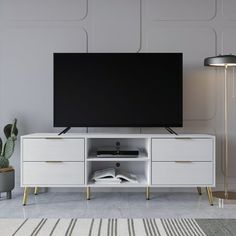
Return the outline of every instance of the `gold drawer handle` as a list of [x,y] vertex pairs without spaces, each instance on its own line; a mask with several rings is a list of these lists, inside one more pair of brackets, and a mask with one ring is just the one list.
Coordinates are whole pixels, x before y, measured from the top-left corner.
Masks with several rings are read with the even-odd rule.
[[191,140],[193,138],[189,137],[175,137],[175,139],[184,140]]
[[44,161],[47,163],[63,163],[63,161]]
[[64,138],[60,137],[46,137],[45,139],[56,140],[60,140]]
[[175,163],[194,163],[191,161],[175,161]]

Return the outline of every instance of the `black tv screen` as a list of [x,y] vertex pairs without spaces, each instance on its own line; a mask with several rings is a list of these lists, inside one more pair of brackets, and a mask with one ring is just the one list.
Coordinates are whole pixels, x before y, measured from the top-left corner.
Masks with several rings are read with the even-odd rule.
[[183,72],[182,53],[54,53],[54,126],[57,127],[182,127],[182,113],[183,108],[182,101],[183,94],[182,83]]

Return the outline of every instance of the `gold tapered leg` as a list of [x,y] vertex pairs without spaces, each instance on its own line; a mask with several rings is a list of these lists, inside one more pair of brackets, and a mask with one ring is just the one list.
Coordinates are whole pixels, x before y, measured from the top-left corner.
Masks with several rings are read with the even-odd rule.
[[207,190],[208,198],[210,205],[213,206],[213,198],[212,191],[210,187],[207,187],[206,190]]
[[87,187],[86,190],[86,199],[89,200],[90,200],[90,187]]
[[39,187],[35,187],[34,191],[34,195],[37,195],[38,193]]
[[201,195],[202,195],[201,187],[197,187],[198,194]]
[[212,204],[213,206],[214,200],[213,195],[211,187],[209,187],[210,194],[211,196]]
[[146,187],[146,200],[149,200],[150,198],[150,187]]
[[27,202],[28,198],[28,187],[25,187],[24,189],[23,202],[24,207],[25,206]]

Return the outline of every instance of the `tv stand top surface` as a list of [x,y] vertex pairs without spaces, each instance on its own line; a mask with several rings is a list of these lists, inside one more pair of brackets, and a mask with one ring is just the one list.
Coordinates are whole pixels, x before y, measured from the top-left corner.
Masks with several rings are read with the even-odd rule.
[[60,139],[65,138],[173,138],[177,139],[186,138],[210,138],[215,137],[214,135],[206,134],[178,134],[178,136],[174,134],[157,134],[153,133],[149,134],[139,133],[134,134],[122,133],[68,133],[58,136],[58,133],[31,133],[33,134],[29,134],[21,136],[21,137],[28,138],[56,138]]

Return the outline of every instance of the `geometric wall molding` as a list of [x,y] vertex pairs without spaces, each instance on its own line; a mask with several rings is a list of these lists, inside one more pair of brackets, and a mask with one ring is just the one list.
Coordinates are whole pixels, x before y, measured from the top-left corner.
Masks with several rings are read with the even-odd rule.
[[90,52],[137,52],[140,48],[140,0],[91,0],[89,6],[89,33],[88,31],[89,39],[89,43],[88,48]]
[[198,21],[211,20],[215,17],[216,13],[216,0],[160,0],[147,0],[147,16],[152,20],[166,20],[164,21],[172,20],[189,21],[194,20]]
[[214,29],[210,27],[207,28],[205,27],[175,26],[159,26],[157,23],[153,22],[146,27],[144,39],[145,44],[143,50],[150,52],[154,51],[159,52],[184,52],[184,64],[197,67],[203,65],[202,61],[206,55],[214,55],[216,52],[216,33]]
[[202,59],[207,55],[214,55],[216,52],[216,33],[214,29],[210,27],[207,28],[205,27],[175,26],[160,26],[154,22],[147,26],[145,34],[144,43],[144,50],[150,52],[154,51],[159,52],[184,52],[184,64],[197,67],[202,65]]
[[84,18],[87,14],[87,0],[0,0],[1,13],[4,18],[8,20],[27,20],[38,21],[42,20],[45,21],[68,20],[80,20]]

